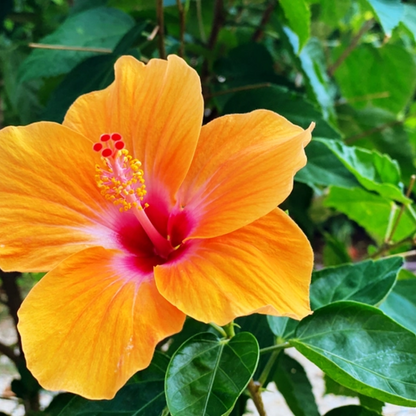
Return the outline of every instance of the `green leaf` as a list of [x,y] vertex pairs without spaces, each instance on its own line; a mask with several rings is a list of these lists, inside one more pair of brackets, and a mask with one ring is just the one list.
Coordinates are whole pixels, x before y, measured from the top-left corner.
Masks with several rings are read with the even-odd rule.
[[393,319],[411,331],[416,333],[416,279],[412,279],[408,280],[401,280],[397,282],[393,290],[389,295],[386,300],[380,307],[381,310]]
[[[237,333],[241,331],[242,332],[248,332],[255,336],[260,348],[267,347],[273,345],[274,339],[275,338],[268,324],[266,315],[257,314],[253,314],[245,317],[236,318],[235,322],[240,328],[236,327],[235,329]],[[267,355],[263,354],[264,355],[260,355],[258,365],[254,377],[256,380],[259,377],[262,370],[266,364],[269,358]]]
[[404,10],[404,12],[402,20],[403,24],[409,29],[413,36],[415,41],[416,41],[416,5],[408,4],[403,4]]
[[412,97],[416,84],[416,64],[411,54],[404,47],[388,43],[379,48],[366,44],[361,45],[353,50],[339,67],[334,74],[342,94],[348,102],[356,108],[373,107],[379,107],[390,111],[396,114],[402,111]]
[[350,406],[345,406],[337,408],[332,409],[332,410],[325,414],[325,416],[376,416],[380,415],[380,413],[373,411],[361,406],[353,405],[348,405]]
[[336,301],[343,300],[352,300],[372,305],[376,305],[382,301],[388,294],[392,288],[396,280],[399,271],[403,264],[403,259],[400,257],[393,257],[375,261],[369,260],[355,264],[327,268],[314,273],[313,282],[310,288],[311,305],[314,310],[321,307]]
[[350,143],[353,142],[361,147],[387,154],[399,163],[402,175],[402,179],[405,183],[415,171],[414,161],[415,155],[414,151],[409,141],[409,133],[404,127],[402,120],[392,113],[380,108],[367,108],[360,110],[355,110],[349,106],[338,106],[339,114],[339,125],[346,135],[346,141]]
[[211,333],[198,334],[187,341],[180,347],[171,359],[166,376],[166,396],[169,410],[172,416],[207,415],[228,415],[231,411],[238,398],[249,382],[256,368],[259,356],[259,349],[256,339],[251,333],[241,332],[231,339],[219,339]]
[[316,404],[311,385],[303,368],[297,361],[282,352],[278,359],[278,366],[273,378],[279,391],[280,391],[289,407],[295,416],[319,416],[320,414]]
[[105,88],[114,80],[114,64],[119,56],[112,54],[107,54],[92,57],[87,59],[79,64],[69,73],[55,90],[50,98],[43,114],[43,119],[51,121],[62,122],[67,111],[70,106],[80,95]]
[[400,0],[366,0],[372,8],[378,19],[381,24],[386,35],[390,36],[393,30],[400,22],[402,18],[404,10],[403,5]]
[[385,403],[376,399],[363,395],[359,395],[360,404],[364,407],[368,409],[376,412],[380,414],[381,415],[382,410],[385,404]]
[[296,1],[290,0],[281,0],[280,4],[288,21],[289,25],[291,29],[298,37],[298,47],[297,54],[301,50],[307,41],[310,35],[310,25],[311,13],[308,4],[303,0]]
[[378,309],[374,307],[350,301],[341,301],[326,306],[315,311],[313,315],[303,319],[296,330],[296,338],[289,342],[300,352],[319,367],[333,379],[342,385],[360,393],[385,402],[406,406],[416,406],[416,335],[398,324]]
[[323,235],[325,242],[322,255],[323,255],[323,263],[325,267],[336,266],[347,263],[351,263],[352,261],[350,254],[348,252],[348,248],[343,240],[342,242],[336,237],[329,233],[325,232],[324,231]]
[[126,54],[136,41],[140,38],[148,23],[145,21],[138,23],[129,30],[121,39],[114,48],[113,53],[117,55],[121,55]]
[[166,370],[168,366],[169,360],[164,354],[156,351],[153,359],[149,367],[133,376],[129,381],[116,395],[113,400],[107,400],[91,401],[78,396],[74,397],[62,411],[57,416],[159,416],[166,405],[164,393],[164,382]]
[[[335,114],[333,98],[333,90],[330,79],[327,73],[326,61],[322,43],[318,38],[311,38],[303,48],[297,58],[294,59],[298,61],[298,66],[304,75],[309,97],[318,103],[321,108],[325,120],[335,121]],[[299,47],[297,36],[288,28],[284,26],[283,31],[294,51],[298,51]]]
[[387,155],[383,155],[377,152],[346,145],[339,141],[329,140],[321,140],[321,143],[328,147],[345,167],[353,174],[361,185],[368,190],[374,191],[387,198],[395,200],[399,202],[406,203],[411,202],[403,193],[403,185],[400,181],[401,178],[399,165]]
[[282,87],[274,85],[269,87],[257,89],[242,91],[235,93],[226,104],[224,108],[224,114],[241,113],[246,113],[261,108],[274,111],[285,117],[295,124],[299,125],[304,128],[308,127],[313,120],[317,123],[313,133],[318,137],[339,139],[340,135],[322,117],[321,113],[309,102],[305,98]]
[[[81,47],[106,48],[113,49],[125,33],[133,27],[134,21],[130,16],[119,10],[105,7],[99,7],[69,16],[59,28],[53,33],[40,40],[40,43],[66,46]],[[21,66],[19,70],[19,76],[21,82],[35,78],[50,77],[67,73],[82,61],[90,57],[98,54],[94,52],[59,50],[35,49],[28,57]]]
[[314,138],[305,149],[307,157],[307,165],[298,172],[295,177],[295,180],[307,184],[311,186],[316,185],[320,185],[325,186],[334,185],[347,188],[358,187],[359,183],[352,173],[348,170],[329,147],[324,143],[326,142]]
[[[369,234],[372,237],[379,243],[383,242],[387,232],[392,212],[395,208],[394,202],[381,196],[369,192],[361,188],[355,188],[349,189],[337,187],[331,187],[328,195],[324,202],[325,206],[334,208],[343,213],[363,227]],[[416,223],[406,209],[401,218],[395,233],[393,240],[397,241],[410,235],[416,230]],[[397,216],[399,211],[397,207],[393,214]]]
[[270,328],[273,333],[279,338],[286,340],[292,338],[299,321],[286,317],[267,316],[267,320]]

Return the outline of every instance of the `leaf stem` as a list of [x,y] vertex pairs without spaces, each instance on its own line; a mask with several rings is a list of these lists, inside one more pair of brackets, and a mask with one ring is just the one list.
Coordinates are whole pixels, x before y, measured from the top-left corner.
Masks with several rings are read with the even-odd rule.
[[201,5],[202,0],[196,0],[197,17],[199,30],[201,39],[203,43],[206,43],[206,36],[204,27],[203,23],[202,14],[202,3]]
[[250,395],[260,416],[267,416],[264,407],[263,401],[261,396],[260,389],[261,385],[257,382],[256,382],[252,379],[251,379],[247,387],[250,393]]
[[164,38],[165,33],[164,32],[164,17],[163,0],[156,0],[157,12],[157,19],[159,28],[158,35],[158,41],[159,55],[161,59],[166,59],[165,41]]
[[220,326],[212,322],[208,324],[212,327],[224,337],[228,337],[227,332]]
[[221,91],[214,92],[210,94],[207,94],[205,98],[208,99],[217,96],[229,94],[242,91],[256,89],[267,88],[272,86],[272,84],[270,83],[260,83],[258,84],[254,84],[237,87]]
[[267,347],[260,349],[260,354],[263,354],[271,352],[278,351],[291,347],[290,343],[289,342],[285,342],[281,344],[272,345],[274,346]]

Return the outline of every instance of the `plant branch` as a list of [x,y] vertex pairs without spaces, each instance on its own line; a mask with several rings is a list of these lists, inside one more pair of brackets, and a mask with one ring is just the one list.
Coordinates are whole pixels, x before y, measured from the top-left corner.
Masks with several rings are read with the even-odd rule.
[[10,359],[11,361],[17,365],[19,361],[19,357],[15,354],[12,348],[2,343],[0,343],[0,353],[4,355]]
[[208,41],[208,45],[209,51],[213,49],[217,40],[219,32],[225,21],[223,0],[215,0],[214,11],[214,15],[213,19],[212,28]]
[[351,144],[356,141],[363,138],[378,132],[380,132],[390,127],[400,124],[402,124],[402,120],[394,120],[396,121],[389,122],[377,127],[372,128],[363,132],[349,137],[343,141],[347,144]]
[[184,48],[185,40],[184,42],[185,32],[185,11],[183,5],[182,6],[181,0],[177,0],[177,5],[179,14],[180,26],[180,39],[179,56],[183,58],[184,56]]
[[157,16],[157,20],[159,28],[158,35],[158,41],[159,55],[161,59],[165,59],[166,57],[165,42],[164,36],[165,38],[164,25],[164,17],[163,0],[156,0]]
[[255,84],[238,87],[233,88],[221,91],[214,92],[210,94],[207,94],[205,98],[208,99],[213,97],[218,96],[229,94],[241,91],[256,89],[267,88],[272,86],[272,84],[270,83],[258,83],[260,84]]
[[378,257],[383,255],[384,253],[388,251],[399,247],[405,244],[410,243],[414,243],[413,232],[412,235],[406,237],[402,239],[395,243],[394,243],[387,244],[387,243],[382,244],[380,248],[375,252],[369,256],[367,257],[370,259],[378,258]]
[[272,0],[268,5],[265,10],[260,23],[252,37],[252,41],[257,42],[261,40],[264,34],[264,29],[271,17],[273,12],[276,5],[276,1]]
[[28,43],[28,47],[32,48],[47,49],[56,50],[73,51],[88,52],[92,52],[108,54],[113,52],[112,49],[104,48],[81,47],[75,46],[58,45],[48,44],[32,43]]
[[343,52],[335,62],[334,64],[328,67],[328,73],[331,77],[338,68],[357,46],[362,36],[369,30],[370,30],[374,23],[373,19],[369,19],[371,20],[366,21],[363,25],[359,31],[353,38],[351,42],[347,48]]
[[258,382],[262,387],[266,382],[271,370],[277,359],[282,349],[280,349],[274,351],[269,358],[264,368],[259,377]]
[[250,395],[260,416],[267,416],[265,411],[263,402],[260,391],[260,387],[261,387],[259,383],[255,382],[251,379],[247,387],[250,393]]
[[[393,226],[389,235],[387,239],[386,243],[390,243],[396,231],[401,219],[405,209],[406,209],[407,204],[402,204],[398,215],[397,216]],[[406,193],[406,197],[409,198],[414,186],[416,178],[416,175],[412,175],[410,181],[409,186]]]

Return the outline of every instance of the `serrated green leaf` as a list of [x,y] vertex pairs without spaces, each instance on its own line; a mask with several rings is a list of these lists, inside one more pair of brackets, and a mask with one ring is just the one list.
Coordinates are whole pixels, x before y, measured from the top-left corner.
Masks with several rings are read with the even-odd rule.
[[416,279],[410,279],[408,280],[401,280],[397,282],[393,290],[389,295],[386,300],[380,307],[381,310],[393,319],[413,332],[416,333]]
[[149,367],[133,376],[128,382],[116,395],[113,400],[107,400],[91,401],[78,396],[74,397],[57,416],[159,416],[166,405],[164,390],[164,380],[169,361],[168,357],[157,351]]
[[367,0],[368,3],[372,8],[382,26],[385,33],[390,37],[393,30],[400,22],[402,18],[404,11],[403,5],[400,0]]
[[396,280],[399,271],[403,264],[403,259],[400,257],[393,257],[375,261],[369,260],[355,264],[328,268],[314,272],[313,282],[310,288],[310,296],[312,309],[316,309],[334,302],[342,300],[351,300],[364,303],[371,305],[376,305],[382,301],[388,294],[392,288]]
[[238,398],[249,382],[256,368],[259,356],[258,343],[252,334],[242,331],[230,340],[218,339],[214,334],[208,333],[199,334],[186,341],[176,352],[170,362],[166,376],[166,397],[169,410],[172,416],[189,416],[228,415],[231,411]]
[[371,107],[360,110],[355,110],[349,106],[338,106],[339,114],[339,126],[344,131],[347,142],[352,142],[361,147],[387,154],[399,163],[402,174],[402,181],[407,182],[410,177],[415,171],[414,159],[415,155],[414,150],[409,141],[409,133],[404,127],[403,122],[394,114],[380,108],[373,108]]
[[[343,213],[363,227],[369,234],[372,237],[379,243],[383,242],[387,232],[391,214],[395,205],[393,201],[360,188],[353,188],[349,189],[337,187],[331,187],[328,195],[324,202],[325,206],[334,208]],[[416,230],[416,224],[410,214],[405,209],[395,233],[393,240],[397,241],[410,235]],[[400,210],[396,209],[394,215],[397,216]]]
[[351,146],[345,146],[341,141],[327,140],[320,140],[322,144],[328,147],[345,167],[353,174],[361,185],[368,190],[374,191],[387,198],[395,200],[402,203],[407,203],[412,201],[403,194],[403,185],[400,181],[401,178],[399,165],[387,155],[384,155],[377,152]]
[[311,14],[308,4],[303,0],[294,1],[292,0],[281,0],[279,3],[283,10],[286,18],[292,31],[298,36],[298,49],[295,53],[299,53],[307,41],[310,35],[310,24]]
[[337,408],[334,408],[324,415],[326,416],[378,416],[381,414],[380,413],[373,411],[361,406],[353,405],[348,405],[350,406],[345,406]]
[[332,128],[331,125],[324,120],[321,113],[309,102],[305,98],[282,87],[274,85],[269,87],[252,90],[241,91],[234,94],[226,104],[224,108],[224,114],[241,113],[249,112],[259,108],[267,109],[276,112],[290,120],[293,123],[301,126],[307,128],[312,121],[316,122],[316,126],[314,130],[314,135],[318,137],[340,139],[339,133]]
[[[125,33],[133,27],[134,21],[130,16],[119,10],[105,7],[99,7],[69,16],[59,28],[53,33],[40,40],[39,43],[57,45],[79,47],[83,47],[106,48],[113,49]],[[75,66],[87,58],[98,54],[94,52],[59,50],[35,49],[24,62],[19,69],[19,78],[21,82],[36,78],[51,77],[67,73],[72,70]]]
[[319,416],[320,414],[316,404],[311,385],[303,368],[297,361],[282,352],[278,359],[278,366],[276,371],[273,376],[273,380],[274,380],[278,389],[283,396],[294,416]]
[[318,140],[314,138],[305,149],[307,157],[307,165],[298,172],[295,177],[295,180],[307,184],[311,186],[316,185],[320,185],[325,186],[334,185],[347,188],[351,188],[359,186],[359,183],[352,173],[343,165],[335,154],[326,146],[324,141]]
[[378,309],[371,306],[349,301],[342,301],[333,303],[317,310],[313,315],[302,320],[297,329],[296,338],[289,341],[293,346],[337,382],[359,393],[390,403],[407,406],[416,406],[416,335],[395,322]]
[[380,107],[397,114],[406,106],[413,94],[416,84],[416,64],[411,54],[402,46],[390,44],[386,44],[378,48],[368,44],[362,44],[353,50],[335,72],[335,77],[342,94],[352,106],[358,108],[371,107]]

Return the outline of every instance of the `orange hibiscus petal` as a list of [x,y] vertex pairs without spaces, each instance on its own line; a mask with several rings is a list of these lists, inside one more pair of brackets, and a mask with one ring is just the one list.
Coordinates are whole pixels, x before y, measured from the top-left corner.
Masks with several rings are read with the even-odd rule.
[[100,245],[111,246],[111,231],[108,227],[116,208],[106,203],[95,182],[95,164],[100,161],[99,155],[92,151],[92,142],[79,134],[58,124],[43,122],[24,127],[10,127],[0,131],[0,141],[2,152],[2,159],[0,165],[0,195],[0,266],[3,270],[36,271],[50,270],[66,257],[91,245]]
[[203,102],[199,77],[196,72],[177,56],[169,56],[168,60],[153,59],[146,65],[129,56],[119,58],[115,66],[115,82],[105,90],[85,95],[78,98],[67,113],[64,124],[80,132],[84,135],[96,141],[102,133],[118,132],[122,135],[128,150],[143,163],[144,176],[149,192],[168,193],[165,197],[172,203],[175,193],[186,175],[192,159],[201,127],[203,112]]
[[307,238],[294,222],[281,210],[275,209],[271,213],[249,225],[229,234],[211,239],[191,240],[184,244],[183,252],[179,252],[175,259],[155,268],[155,278],[158,289],[163,296],[187,315],[204,322],[214,322],[220,325],[226,324],[235,318],[255,312],[288,316],[299,320],[310,313],[309,300],[309,287],[313,262],[313,253]]
[[97,247],[87,249],[70,257],[49,273],[32,289],[19,311],[19,330],[28,367],[44,388],[51,390],[66,390],[91,399],[111,399],[134,373],[148,366],[152,358],[156,344],[165,338],[181,330],[186,316],[160,296],[152,275],[140,273],[134,266],[134,260],[124,256],[117,251]]
[[[271,211],[289,195],[293,185],[293,176],[306,162],[304,147],[310,140],[312,127],[305,131],[275,113],[263,109],[248,114],[227,116],[216,119],[202,128],[200,138],[193,162],[179,193],[176,215],[188,219],[190,231],[183,237],[200,238],[213,237],[226,234],[252,222]],[[176,228],[173,220],[170,228]]]

